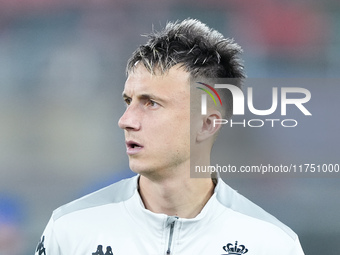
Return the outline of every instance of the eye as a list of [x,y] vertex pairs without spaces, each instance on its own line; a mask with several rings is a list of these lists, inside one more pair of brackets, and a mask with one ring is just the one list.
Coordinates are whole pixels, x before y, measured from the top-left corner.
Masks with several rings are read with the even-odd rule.
[[150,100],[147,101],[146,105],[154,108],[155,107],[161,106],[158,104],[158,103],[150,99]]
[[131,98],[126,97],[125,99],[124,97],[124,101],[127,106],[131,104]]
[[155,101],[151,100],[150,99],[149,103],[151,106],[155,106],[158,105]]

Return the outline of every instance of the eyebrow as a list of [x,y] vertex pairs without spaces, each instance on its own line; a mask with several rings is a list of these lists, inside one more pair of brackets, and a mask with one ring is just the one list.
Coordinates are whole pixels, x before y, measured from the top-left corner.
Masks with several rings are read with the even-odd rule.
[[[153,94],[143,94],[136,96],[140,99],[152,99],[160,102],[164,102],[165,100]],[[129,96],[125,93],[123,93],[122,96],[124,99],[127,98],[132,98]]]

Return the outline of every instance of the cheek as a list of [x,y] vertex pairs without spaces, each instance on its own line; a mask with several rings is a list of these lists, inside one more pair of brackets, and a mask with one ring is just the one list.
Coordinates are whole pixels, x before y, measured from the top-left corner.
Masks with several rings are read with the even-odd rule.
[[190,123],[189,121],[185,121],[177,120],[177,121],[170,124],[165,125],[163,129],[162,130],[158,129],[155,130],[155,133],[159,134],[160,140],[159,138],[158,143],[162,141],[164,146],[170,146],[175,147],[182,146],[189,143],[190,139]]

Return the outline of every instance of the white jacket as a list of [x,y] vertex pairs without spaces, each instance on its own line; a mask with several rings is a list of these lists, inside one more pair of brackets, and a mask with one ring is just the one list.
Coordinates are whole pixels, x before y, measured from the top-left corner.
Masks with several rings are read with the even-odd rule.
[[290,229],[275,218],[225,184],[222,179],[218,179],[214,194],[207,203],[199,215],[192,219],[184,219],[162,214],[157,214],[145,209],[138,192],[138,175],[112,185],[67,204],[55,210],[43,234],[40,242],[36,250],[36,255],[130,255],[134,254],[147,255],[191,255],[195,254],[206,255],[222,255],[227,254],[240,255],[244,254],[251,255],[304,255],[296,234]]

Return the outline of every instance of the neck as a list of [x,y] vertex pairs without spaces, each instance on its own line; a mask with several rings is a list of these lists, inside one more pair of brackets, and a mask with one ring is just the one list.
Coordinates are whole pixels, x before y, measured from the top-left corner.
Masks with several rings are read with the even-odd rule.
[[162,213],[170,216],[177,216],[183,218],[195,218],[201,211],[214,192],[214,185],[211,178],[190,178],[190,173],[187,171],[182,171],[188,174],[184,177],[183,174],[173,175],[164,179],[160,178],[153,180],[145,176],[140,176],[139,185],[139,191],[144,204],[147,209],[155,213]]

